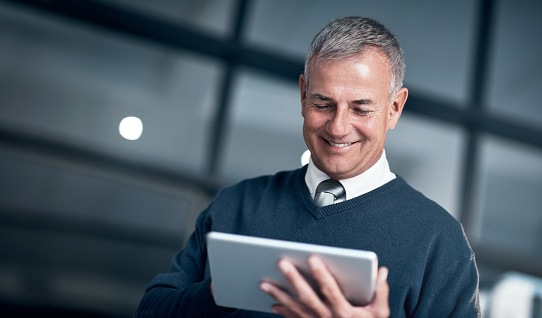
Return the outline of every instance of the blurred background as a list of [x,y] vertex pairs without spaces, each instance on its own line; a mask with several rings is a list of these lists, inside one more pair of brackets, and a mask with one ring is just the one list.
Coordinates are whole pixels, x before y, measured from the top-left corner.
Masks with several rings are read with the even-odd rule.
[[[63,0],[0,0],[0,315],[4,317],[44,316],[67,317],[131,317],[150,279],[168,268],[171,257],[182,248],[199,212],[206,207],[218,189],[246,178],[299,167],[306,148],[302,136],[298,78],[302,71],[304,54],[313,36],[331,19],[347,15],[369,16],[382,22],[396,35],[404,48],[407,67],[405,84],[411,92],[398,127],[389,133],[386,148],[392,170],[445,208],[463,224],[479,265],[484,317],[542,317],[542,103],[540,99],[542,88],[542,2],[534,0],[381,1],[325,0]],[[141,119],[142,133],[121,130],[119,125],[124,118],[133,116]]]

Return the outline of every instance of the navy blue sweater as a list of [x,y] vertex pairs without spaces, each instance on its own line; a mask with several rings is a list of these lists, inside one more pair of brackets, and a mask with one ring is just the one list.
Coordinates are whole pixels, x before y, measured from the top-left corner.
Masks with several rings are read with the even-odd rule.
[[158,275],[149,285],[136,313],[136,317],[265,317],[274,315],[264,313],[243,311],[225,312],[216,306],[210,292],[210,276],[206,252],[205,235],[211,230],[215,231],[373,251],[379,256],[379,266],[389,267],[390,305],[391,317],[479,317],[478,290],[478,274],[474,257],[460,224],[441,207],[412,188],[400,177],[368,193],[344,202],[320,208],[314,203],[304,182],[306,167],[299,169],[244,181],[221,191],[210,205],[198,218],[195,231],[191,236],[184,250],[174,257],[170,272]]

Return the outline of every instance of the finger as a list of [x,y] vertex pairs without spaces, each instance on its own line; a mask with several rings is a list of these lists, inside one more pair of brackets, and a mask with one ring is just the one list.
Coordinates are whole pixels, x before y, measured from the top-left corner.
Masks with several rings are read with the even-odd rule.
[[307,317],[311,317],[311,311],[301,303],[292,298],[290,295],[278,287],[270,283],[266,282],[262,282],[260,285],[260,289],[265,292],[273,298],[279,303],[271,306],[271,312],[278,314],[284,317],[296,317],[300,318]]
[[388,269],[385,267],[381,267],[378,271],[377,278],[377,282],[375,300],[386,300],[386,303],[389,297],[389,286],[387,282],[388,273],[389,273]]
[[295,300],[288,294],[281,289],[274,285],[268,282],[263,282],[259,285],[261,290],[269,295],[278,302],[279,305],[273,305],[271,310],[281,314],[286,312],[285,308],[295,308],[299,306]]
[[375,297],[373,301],[370,306],[374,308],[376,313],[378,317],[388,317],[390,313],[389,312],[389,285],[387,279],[389,271],[386,267],[381,267],[378,272],[377,276],[377,280],[375,293]]
[[318,297],[312,288],[305,279],[299,272],[293,263],[285,259],[281,259],[278,264],[279,269],[294,288],[298,298],[308,299],[313,298],[318,298]]
[[334,312],[340,311],[343,312],[346,308],[350,308],[351,304],[346,299],[336,280],[320,257],[314,256],[309,257],[308,261],[312,276],[317,283],[321,293],[324,297],[327,303],[332,307]]
[[312,316],[308,313],[306,313],[298,314],[288,308],[284,306],[279,304],[276,304],[272,306],[271,312],[277,314],[286,318],[309,318]]
[[319,315],[328,315],[329,311],[320,298],[293,264],[289,260],[282,259],[279,263],[279,268],[286,278],[293,286],[297,294],[299,302],[305,306],[296,307],[295,313],[301,313],[301,311],[306,311],[307,308]]

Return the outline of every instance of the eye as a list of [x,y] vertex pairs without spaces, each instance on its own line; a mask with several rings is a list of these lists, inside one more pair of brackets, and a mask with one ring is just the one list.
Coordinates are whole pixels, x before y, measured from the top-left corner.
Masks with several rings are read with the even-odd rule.
[[332,107],[328,105],[324,105],[318,104],[313,103],[314,107],[319,110],[327,110],[331,108]]
[[355,111],[358,115],[365,116],[369,115],[371,112],[372,111],[356,108],[355,107]]

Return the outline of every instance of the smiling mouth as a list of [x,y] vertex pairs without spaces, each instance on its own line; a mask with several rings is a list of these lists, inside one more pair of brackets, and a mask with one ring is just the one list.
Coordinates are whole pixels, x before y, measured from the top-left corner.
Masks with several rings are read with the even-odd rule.
[[328,140],[325,140],[331,145],[337,147],[346,147],[351,145],[355,143],[351,142],[353,143],[334,143]]

